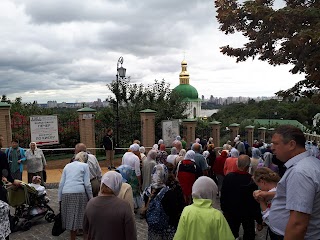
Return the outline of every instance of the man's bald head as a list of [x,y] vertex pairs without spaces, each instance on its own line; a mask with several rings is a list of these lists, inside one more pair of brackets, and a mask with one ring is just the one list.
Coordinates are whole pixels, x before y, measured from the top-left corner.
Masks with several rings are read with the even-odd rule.
[[249,167],[251,163],[250,157],[247,155],[243,155],[245,154],[241,155],[238,157],[237,164],[239,170],[244,171],[248,170]]
[[192,146],[192,150],[199,153],[201,150],[201,145],[198,143],[194,143]]
[[84,152],[86,152],[87,151],[86,146],[84,143],[79,143],[77,144],[76,144],[75,148],[75,152],[76,154],[83,151]]

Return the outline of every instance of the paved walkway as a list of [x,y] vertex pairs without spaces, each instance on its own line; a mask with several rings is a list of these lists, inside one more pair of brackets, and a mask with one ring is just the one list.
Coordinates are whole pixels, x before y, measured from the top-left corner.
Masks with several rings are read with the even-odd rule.
[[[46,239],[46,240],[50,239],[63,240],[69,239],[69,232],[65,231],[64,233],[57,237],[51,236],[51,230],[54,223],[48,223],[44,218],[33,224],[31,229],[25,232],[19,231],[21,232],[16,232],[10,235],[10,240],[41,240]],[[138,215],[136,215],[136,222],[138,237],[139,240],[143,240],[147,239],[147,225],[145,221],[140,219]],[[57,214],[58,208],[57,193],[57,189],[48,189],[47,191],[50,199],[51,199],[49,204]],[[265,234],[266,232],[265,229],[263,231],[258,233],[255,239],[265,239]],[[215,202],[215,206],[218,210],[220,206],[219,199],[218,198],[216,204]],[[81,236],[76,239],[83,239],[83,237]]]

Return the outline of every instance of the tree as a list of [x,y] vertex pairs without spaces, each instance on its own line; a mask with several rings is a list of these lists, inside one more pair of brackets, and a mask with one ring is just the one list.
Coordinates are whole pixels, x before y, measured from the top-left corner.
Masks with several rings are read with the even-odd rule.
[[157,111],[155,123],[156,125],[156,132],[158,139],[161,134],[161,129],[160,125],[162,120],[177,119],[185,118],[184,112],[186,108],[186,104],[182,102],[182,98],[170,90],[170,85],[163,80],[161,81],[155,80],[153,84],[145,85],[141,84],[131,83],[129,79],[120,79],[118,83],[114,81],[107,85],[109,90],[115,95],[107,100],[114,105],[114,110],[118,99],[119,107],[119,124],[121,131],[120,146],[123,146],[135,138],[140,137],[140,111],[144,109],[151,109]]
[[293,68],[289,71],[294,74],[301,73],[305,74],[305,78],[298,82],[290,89],[277,92],[276,94],[283,97],[303,96],[310,97],[320,93],[320,0],[285,0],[285,6],[277,10],[274,6],[274,0],[245,0],[242,5],[236,0],[215,0],[215,5],[218,13],[217,18],[220,24],[220,30],[227,34],[232,34],[236,32],[241,32],[249,41],[240,48],[233,48],[228,45],[221,47],[221,52],[226,55],[236,57],[238,62],[245,61],[250,57],[265,61],[272,65],[288,64],[292,64]]

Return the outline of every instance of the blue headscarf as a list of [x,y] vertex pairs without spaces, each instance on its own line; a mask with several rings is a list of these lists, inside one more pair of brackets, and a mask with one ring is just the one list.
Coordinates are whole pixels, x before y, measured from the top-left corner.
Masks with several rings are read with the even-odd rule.
[[120,173],[123,179],[122,181],[124,182],[128,182],[131,178],[133,174],[133,172],[132,168],[128,165],[123,165],[119,166],[116,170],[117,171]]

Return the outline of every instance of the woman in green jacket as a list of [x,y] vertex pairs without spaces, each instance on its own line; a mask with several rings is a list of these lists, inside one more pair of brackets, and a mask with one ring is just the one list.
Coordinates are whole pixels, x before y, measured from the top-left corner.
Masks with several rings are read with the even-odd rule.
[[192,188],[192,192],[193,204],[189,206],[185,207],[183,211],[179,221],[178,228],[174,237],[174,240],[187,240],[200,239],[233,240],[235,239],[226,220],[221,212],[213,207],[214,201],[217,195],[218,190],[217,186],[213,180],[205,176],[202,176],[196,180]]

